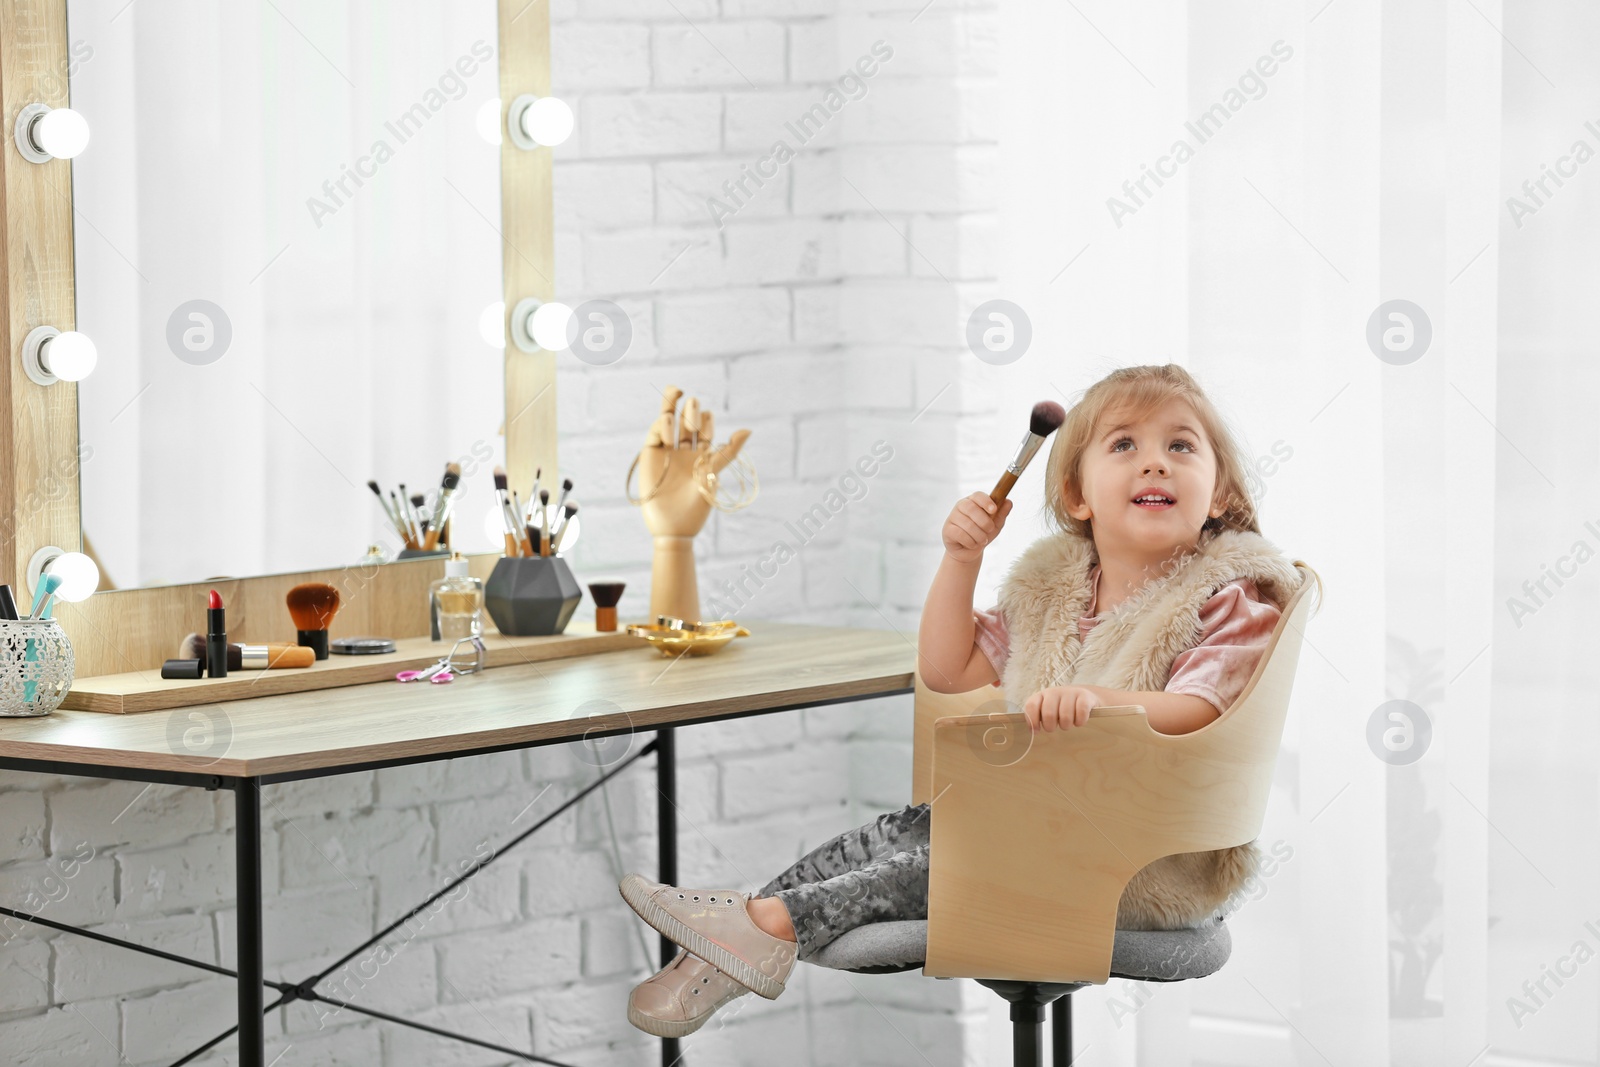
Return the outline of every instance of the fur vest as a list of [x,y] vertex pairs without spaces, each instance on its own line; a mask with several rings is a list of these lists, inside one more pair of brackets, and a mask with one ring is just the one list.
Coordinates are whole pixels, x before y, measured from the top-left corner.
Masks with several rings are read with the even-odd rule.
[[[1126,691],[1164,691],[1175,658],[1201,639],[1200,609],[1221,586],[1242,576],[1253,579],[1260,594],[1282,609],[1302,580],[1293,563],[1260,534],[1227,529],[1204,533],[1196,549],[1173,561],[1081,638],[1077,627],[1093,593],[1087,577],[1098,560],[1092,541],[1066,533],[1045,536],[1028,547],[1007,572],[998,597],[1010,638],[1010,651],[1002,680],[1007,701],[1019,709],[1033,693],[1052,686],[1091,685]],[[1254,841],[1226,849],[1169,855],[1151,862],[1133,875],[1120,898],[1116,927],[1130,930],[1172,929],[1202,925],[1247,884],[1258,868],[1259,851]]]

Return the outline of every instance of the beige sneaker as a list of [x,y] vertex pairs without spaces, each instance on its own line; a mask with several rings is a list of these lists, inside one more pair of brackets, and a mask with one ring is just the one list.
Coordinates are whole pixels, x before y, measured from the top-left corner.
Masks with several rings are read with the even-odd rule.
[[681,949],[677,956],[660,971],[634,988],[629,998],[628,1019],[637,1028],[653,1036],[679,1038],[695,1032],[723,1005],[752,991],[710,964]]
[[748,895],[725,890],[693,890],[652,881],[632,872],[618,886],[624,899],[651,927],[768,1000],[778,998],[797,958],[797,944],[771,935],[757,927],[747,911]]

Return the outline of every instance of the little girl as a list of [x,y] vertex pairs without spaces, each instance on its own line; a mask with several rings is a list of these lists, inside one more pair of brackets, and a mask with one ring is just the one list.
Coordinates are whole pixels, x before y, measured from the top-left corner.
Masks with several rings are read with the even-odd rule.
[[[1057,530],[1030,545],[1008,570],[995,607],[975,612],[972,599],[984,549],[999,533],[1012,507],[980,491],[958,501],[942,527],[945,552],[926,600],[917,644],[923,685],[946,694],[999,685],[1034,733],[1083,726],[1094,706],[1139,704],[1156,732],[1186,734],[1215,721],[1241,694],[1301,578],[1293,563],[1260,535],[1242,453],[1208,398],[1184,368],[1170,364],[1118,369],[1088,389],[1055,434],[1046,468],[1046,509]],[[796,959],[807,959],[848,930],[880,921],[926,919],[931,809],[927,802],[882,815],[819,846],[754,894],[667,886],[630,873],[619,885],[625,900],[651,926],[685,948],[666,967],[632,990],[628,1015],[635,1026],[657,1036],[683,1036],[698,1029],[720,1005],[752,990],[771,1000],[779,996]],[[1199,925],[1217,913],[1254,873],[1258,854],[1254,842],[1234,848],[1161,857],[1134,874],[1120,898],[1118,929],[1170,929]]]

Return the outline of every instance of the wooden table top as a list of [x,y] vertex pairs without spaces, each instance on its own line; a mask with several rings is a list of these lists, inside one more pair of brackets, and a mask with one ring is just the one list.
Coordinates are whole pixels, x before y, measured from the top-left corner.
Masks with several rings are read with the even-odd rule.
[[669,659],[653,648],[641,647],[495,668],[445,684],[376,682],[328,690],[276,695],[124,716],[61,710],[40,718],[0,719],[0,758],[238,777],[335,770],[378,761],[439,758],[500,746],[580,739],[588,732],[637,729],[909,691],[913,684],[915,641],[894,631],[756,621],[747,624],[751,633],[712,655]]

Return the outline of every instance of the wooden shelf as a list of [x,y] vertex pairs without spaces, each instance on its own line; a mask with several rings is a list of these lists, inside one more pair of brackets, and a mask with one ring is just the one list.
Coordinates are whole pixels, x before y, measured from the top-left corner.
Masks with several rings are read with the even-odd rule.
[[[392,680],[398,671],[428,667],[449,651],[453,642],[414,637],[396,639],[396,652],[376,655],[334,655],[307,668],[231,671],[226,678],[187,680],[161,679],[159,669],[76,679],[61,708],[113,714],[128,714]],[[644,640],[627,634],[623,625],[615,633],[595,633],[593,623],[572,622],[563,634],[537,637],[507,637],[495,632],[484,633],[489,667],[513,665],[648,646]]]

